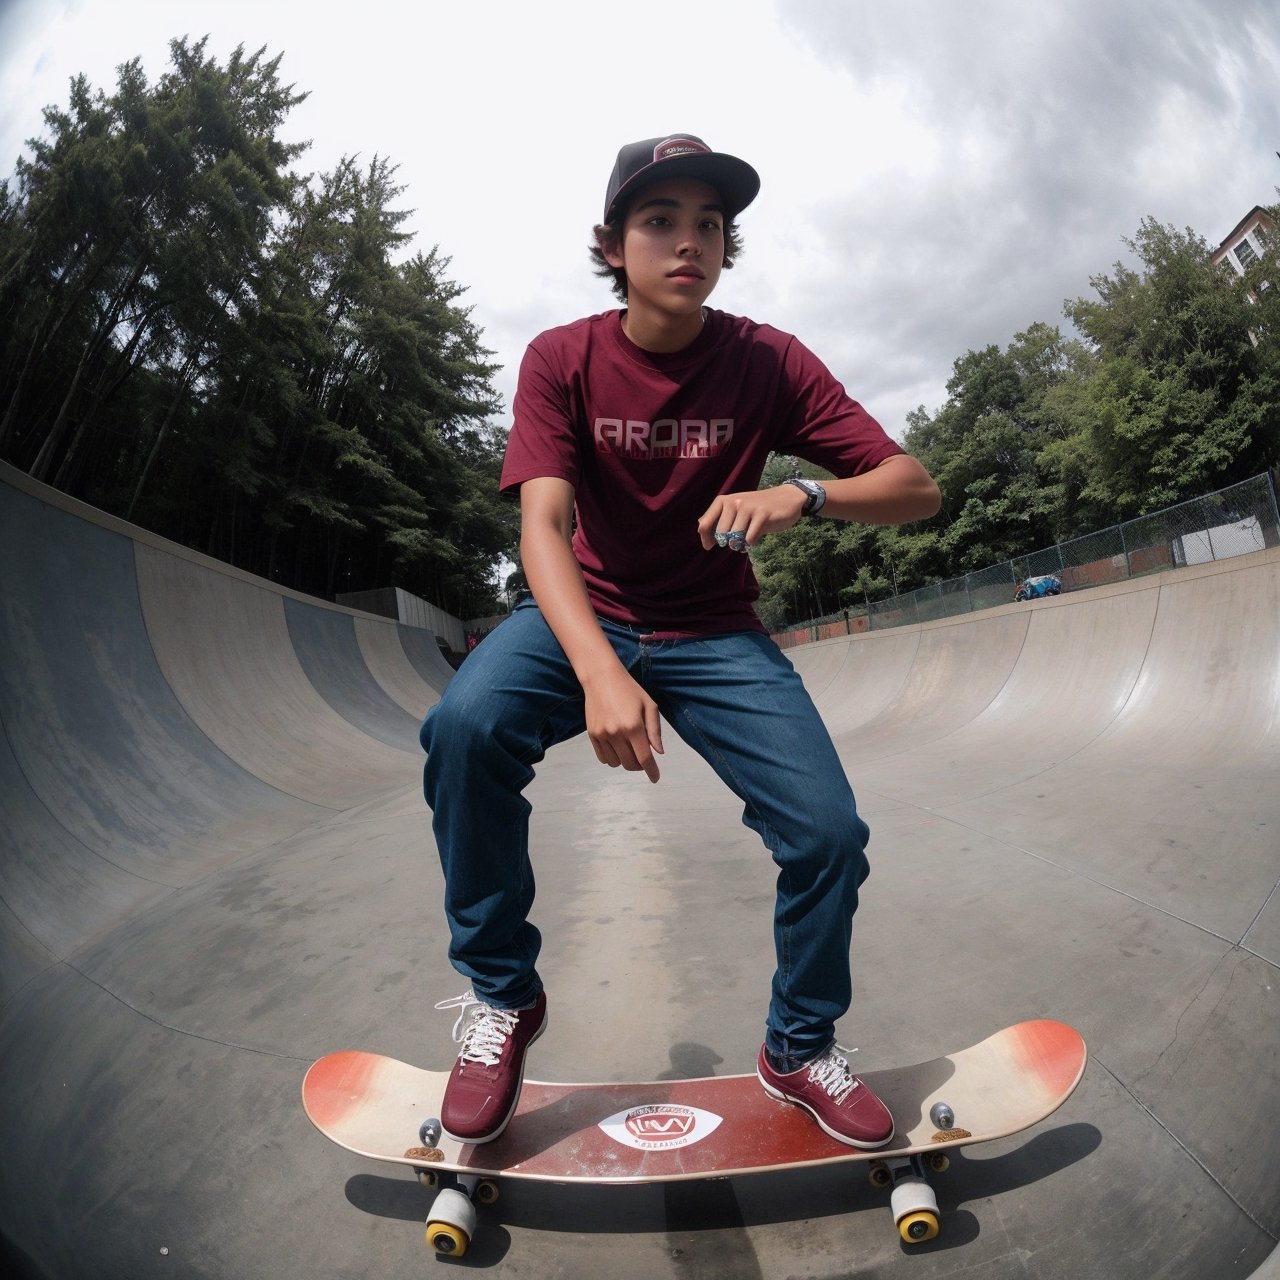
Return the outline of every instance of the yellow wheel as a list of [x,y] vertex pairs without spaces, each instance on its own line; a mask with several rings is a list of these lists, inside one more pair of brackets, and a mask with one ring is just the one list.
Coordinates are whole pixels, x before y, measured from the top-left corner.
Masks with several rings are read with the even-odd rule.
[[950,1161],[949,1157],[945,1154],[941,1153],[935,1153],[928,1156],[928,1166],[931,1171],[939,1173],[945,1172],[949,1169]]
[[426,1238],[428,1245],[439,1254],[457,1257],[464,1255],[470,1242],[469,1236],[458,1227],[448,1224],[436,1222],[428,1222],[426,1229]]
[[880,1161],[873,1161],[868,1170],[868,1180],[873,1187],[882,1188],[891,1186],[892,1178],[889,1167]]
[[904,1243],[913,1244],[924,1242],[937,1236],[939,1232],[939,1221],[937,1215],[929,1211],[918,1211],[907,1215],[898,1224],[900,1236]]
[[498,1201],[500,1194],[500,1186],[495,1180],[484,1179],[477,1184],[473,1197],[476,1202],[486,1205],[492,1205]]

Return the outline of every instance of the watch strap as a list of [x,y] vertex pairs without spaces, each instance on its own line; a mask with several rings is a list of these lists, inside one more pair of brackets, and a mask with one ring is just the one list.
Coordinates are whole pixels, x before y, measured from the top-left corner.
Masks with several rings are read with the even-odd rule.
[[795,477],[789,477],[787,481],[799,488],[806,494],[806,501],[801,512],[802,516],[816,515],[822,509],[827,497],[824,487],[816,481]]

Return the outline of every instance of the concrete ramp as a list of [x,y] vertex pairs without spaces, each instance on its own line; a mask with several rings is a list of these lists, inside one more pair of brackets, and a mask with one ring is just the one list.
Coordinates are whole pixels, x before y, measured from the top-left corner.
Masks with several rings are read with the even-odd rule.
[[[1280,1229],[1280,741],[1280,553],[1272,551],[1111,587],[792,651],[845,759],[872,833],[872,870],[854,932],[855,1005],[840,1032],[866,1070],[932,1058],[1025,1017],[1056,1016],[1080,1028],[1093,1054],[1081,1088],[1060,1113],[1029,1133],[965,1153],[936,1181],[943,1235],[910,1251],[896,1240],[886,1199],[854,1168],[661,1188],[506,1188],[464,1261],[496,1276],[631,1277],[1189,1277],[1262,1274]],[[292,594],[146,535],[0,469],[0,1264],[28,1277],[374,1277],[433,1269],[420,1229],[431,1197],[408,1176],[333,1148],[304,1120],[297,1094],[307,1064],[329,1050],[360,1046],[441,1068],[450,1062],[450,1018],[430,1006],[462,989],[445,958],[439,872],[419,789],[418,723],[450,676],[429,634]],[[670,733],[660,785],[603,769],[581,741],[552,752],[529,791],[551,1025],[531,1057],[531,1077],[609,1081],[750,1071],[761,1035],[772,963],[770,920],[774,867],[711,772]]]

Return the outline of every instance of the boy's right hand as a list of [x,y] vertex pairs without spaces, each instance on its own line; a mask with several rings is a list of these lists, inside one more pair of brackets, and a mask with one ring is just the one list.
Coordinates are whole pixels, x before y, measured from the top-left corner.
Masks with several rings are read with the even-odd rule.
[[663,754],[660,713],[656,704],[620,664],[615,670],[606,672],[584,686],[586,730],[598,760],[611,767],[644,772],[651,782],[656,783],[660,775],[654,753]]
[[654,753],[663,754],[659,708],[621,664],[601,629],[590,603],[581,569],[571,547],[575,487],[560,477],[537,477],[521,485],[521,559],[531,589],[547,623],[566,654],[584,692],[586,729],[598,759],[607,765],[645,773],[654,784],[660,779]]

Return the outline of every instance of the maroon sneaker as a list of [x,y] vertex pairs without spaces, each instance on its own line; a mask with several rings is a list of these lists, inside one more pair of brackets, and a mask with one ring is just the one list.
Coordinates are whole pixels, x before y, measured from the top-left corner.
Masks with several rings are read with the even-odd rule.
[[894,1122],[886,1106],[860,1079],[851,1073],[840,1046],[832,1044],[825,1053],[786,1074],[773,1070],[763,1046],[758,1057],[757,1075],[766,1091],[772,1097],[798,1105],[809,1111],[825,1132],[845,1145],[872,1150],[886,1145],[894,1136]]
[[494,1140],[503,1132],[515,1110],[521,1091],[527,1047],[546,1029],[546,994],[540,992],[533,1007],[523,1010],[503,1010],[484,1004],[469,990],[464,995],[438,1003],[436,1009],[460,1008],[452,1038],[462,1046],[446,1087],[440,1120],[445,1134],[457,1141],[476,1145]]

